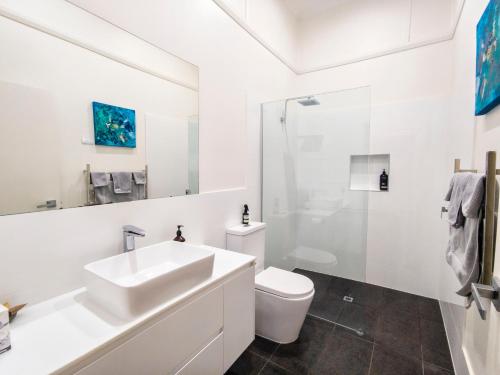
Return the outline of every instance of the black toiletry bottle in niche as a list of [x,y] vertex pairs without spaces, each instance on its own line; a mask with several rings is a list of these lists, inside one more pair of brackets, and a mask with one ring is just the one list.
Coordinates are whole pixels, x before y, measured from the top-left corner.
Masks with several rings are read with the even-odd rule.
[[249,225],[250,222],[249,209],[247,204],[245,204],[244,207],[244,211],[242,215],[242,224],[245,225]]
[[389,177],[384,168],[383,171],[381,175],[380,176],[380,190],[383,191],[387,191],[388,189]]
[[184,242],[186,241],[182,234],[181,227],[182,229],[183,225],[177,225],[177,229],[176,236],[173,240],[174,241],[180,242]]

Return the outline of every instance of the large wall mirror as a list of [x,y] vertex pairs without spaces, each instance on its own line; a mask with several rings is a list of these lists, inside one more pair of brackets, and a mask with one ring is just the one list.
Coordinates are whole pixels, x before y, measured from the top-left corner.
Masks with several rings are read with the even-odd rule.
[[68,3],[64,3],[59,14],[50,15],[55,19],[32,18],[28,21],[13,15],[15,10],[0,9],[0,44],[2,48],[0,63],[0,158],[1,162],[0,215],[104,204],[198,193],[198,68]]

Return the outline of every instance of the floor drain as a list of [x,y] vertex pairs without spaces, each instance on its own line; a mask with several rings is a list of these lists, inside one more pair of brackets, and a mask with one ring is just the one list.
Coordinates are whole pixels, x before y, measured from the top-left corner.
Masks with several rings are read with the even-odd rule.
[[349,296],[344,296],[343,299],[343,301],[351,303],[354,301],[354,298]]

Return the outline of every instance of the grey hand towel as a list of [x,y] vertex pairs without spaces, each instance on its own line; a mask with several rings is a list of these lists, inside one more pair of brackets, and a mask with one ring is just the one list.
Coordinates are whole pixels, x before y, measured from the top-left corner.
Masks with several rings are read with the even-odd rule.
[[145,199],[146,183],[146,174],[143,170],[139,172],[133,172],[133,178],[135,182],[133,186],[133,193],[135,200],[140,200]]
[[142,185],[146,184],[146,173],[143,171],[139,172],[133,172],[133,176],[134,180],[137,185]]
[[482,207],[485,191],[485,176],[478,174],[473,174],[469,177],[468,182],[463,193],[463,198],[462,207],[463,215],[467,218],[476,218],[479,216],[480,208]]
[[113,202],[112,198],[114,194],[112,193],[110,184],[106,185],[107,186],[94,187],[95,204],[106,204],[111,203]]
[[103,172],[91,172],[91,181],[95,188],[96,187],[100,187],[107,186],[109,183],[109,176],[107,173]]
[[465,222],[465,217],[463,216],[462,207],[463,193],[466,187],[469,177],[473,173],[456,173],[452,178],[450,184],[449,189],[445,197],[445,200],[450,202],[448,209],[448,220],[450,224],[458,228],[463,226]]
[[132,173],[130,172],[112,172],[111,174],[113,181],[113,190],[115,194],[127,194],[131,193],[132,189]]
[[101,172],[91,172],[91,181],[94,188],[95,204],[106,204],[112,202],[111,198],[112,194],[110,188],[110,177],[109,173]]
[[479,232],[480,218],[480,213],[484,197],[484,176],[472,173],[460,173],[453,176],[450,187],[445,199],[450,201],[449,212],[450,236],[446,254],[446,258],[447,262],[452,268],[460,282],[462,288],[456,293],[462,296],[468,296],[471,292],[471,284],[478,281],[480,274]]

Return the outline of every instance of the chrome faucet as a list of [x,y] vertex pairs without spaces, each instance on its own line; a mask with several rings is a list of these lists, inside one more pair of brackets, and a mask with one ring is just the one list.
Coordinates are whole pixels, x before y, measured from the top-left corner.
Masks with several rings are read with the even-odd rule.
[[135,237],[145,237],[147,233],[143,229],[136,227],[132,225],[127,225],[123,226],[123,252],[128,252],[134,250],[135,250]]

